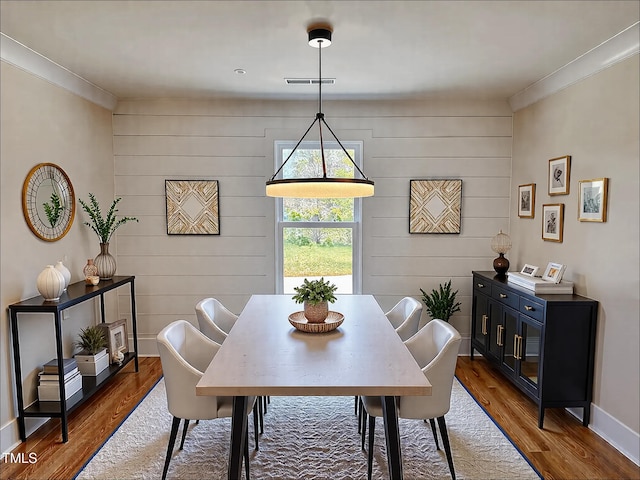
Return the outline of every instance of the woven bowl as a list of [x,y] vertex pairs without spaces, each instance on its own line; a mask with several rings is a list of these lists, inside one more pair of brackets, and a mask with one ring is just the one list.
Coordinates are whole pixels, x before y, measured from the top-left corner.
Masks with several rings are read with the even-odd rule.
[[324,322],[316,323],[312,323],[307,320],[304,314],[304,311],[300,311],[289,315],[288,319],[292,326],[301,331],[311,333],[325,333],[336,329],[344,322],[344,315],[338,312],[329,311],[327,318]]

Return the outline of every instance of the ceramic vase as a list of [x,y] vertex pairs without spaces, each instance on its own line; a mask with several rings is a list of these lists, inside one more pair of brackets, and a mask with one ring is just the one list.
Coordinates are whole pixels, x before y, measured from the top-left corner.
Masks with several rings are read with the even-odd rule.
[[69,270],[66,266],[63,265],[62,261],[58,261],[55,267],[55,269],[61,273],[63,275],[64,279],[64,291],[66,291],[71,279],[71,274]]
[[325,321],[328,315],[328,302],[324,301],[326,302],[321,302],[315,305],[312,305],[307,302],[304,302],[304,315],[309,323],[321,323]]
[[114,257],[109,253],[109,243],[101,243],[100,246],[101,252],[94,258],[94,263],[98,270],[98,275],[100,278],[100,280],[108,280],[112,278],[115,273],[116,269],[116,261]]
[[98,275],[98,270],[94,263],[94,260],[90,258],[90,259],[87,260],[87,264],[84,266],[83,270],[83,274],[85,278]]
[[65,286],[65,280],[62,274],[51,265],[47,265],[45,269],[38,275],[36,285],[39,292],[46,301],[58,301],[64,290]]

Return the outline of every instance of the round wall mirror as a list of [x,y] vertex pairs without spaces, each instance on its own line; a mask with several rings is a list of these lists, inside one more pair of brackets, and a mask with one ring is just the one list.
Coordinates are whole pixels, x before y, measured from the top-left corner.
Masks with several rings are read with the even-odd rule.
[[57,165],[50,163],[42,163],[33,167],[28,174],[23,185],[22,199],[23,213],[28,226],[35,235],[43,240],[52,242],[63,238],[69,230],[73,222],[75,214],[75,197],[72,185],[66,173]]

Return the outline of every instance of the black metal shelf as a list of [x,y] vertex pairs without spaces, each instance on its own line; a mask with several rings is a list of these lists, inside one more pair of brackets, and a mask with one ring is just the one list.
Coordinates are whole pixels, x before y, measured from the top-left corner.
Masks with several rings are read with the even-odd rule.
[[[126,353],[122,364],[112,364],[96,376],[82,375],[82,388],[66,400],[66,412],[70,413],[82,404],[98,391],[129,363],[135,360],[136,356],[133,352]],[[60,401],[37,401],[25,408],[24,417],[40,417],[44,416],[51,417],[60,417],[62,414]]]
[[[18,421],[21,440],[26,441],[25,417],[44,417],[61,418],[61,429],[63,442],[68,442],[68,429],[67,420],[68,414],[83,403],[114,377],[119,371],[133,360],[135,364],[135,371],[138,372],[138,350],[134,276],[115,276],[109,280],[101,280],[98,285],[88,285],[83,281],[69,285],[58,301],[45,301],[41,295],[8,306],[10,312],[18,409]],[[133,334],[133,351],[126,353],[122,364],[112,364],[97,376],[82,376],[82,389],[67,399],[59,401],[37,401],[25,408],[24,405],[18,323],[18,313],[49,313],[53,315],[56,335],[56,353],[58,364],[58,371],[63,371],[63,359],[61,313],[65,309],[94,298],[99,298],[101,321],[105,322],[104,294],[109,291],[128,284],[130,288],[131,315]],[[64,379],[61,375],[58,385],[63,399],[65,390]]]

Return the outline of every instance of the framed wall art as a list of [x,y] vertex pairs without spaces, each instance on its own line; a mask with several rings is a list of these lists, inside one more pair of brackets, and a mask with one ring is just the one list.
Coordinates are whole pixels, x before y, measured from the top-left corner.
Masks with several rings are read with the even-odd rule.
[[562,242],[563,240],[564,212],[564,204],[546,204],[542,206],[542,239],[547,241]]
[[578,217],[579,221],[584,222],[606,222],[608,187],[608,178],[596,178],[598,179],[584,180],[579,181],[578,206],[579,210]]
[[569,194],[570,172],[570,163],[571,157],[568,155],[555,158],[549,160],[548,185],[548,195],[564,195]]
[[416,179],[410,181],[409,233],[459,234],[461,229],[462,179]]
[[535,190],[536,184],[526,184],[524,185],[519,185],[518,194],[518,216],[522,218],[534,218],[535,212]]
[[167,235],[220,235],[219,216],[219,192],[217,180],[165,180],[167,223]]

